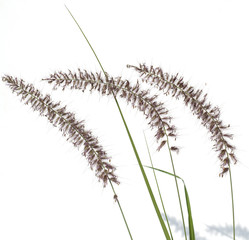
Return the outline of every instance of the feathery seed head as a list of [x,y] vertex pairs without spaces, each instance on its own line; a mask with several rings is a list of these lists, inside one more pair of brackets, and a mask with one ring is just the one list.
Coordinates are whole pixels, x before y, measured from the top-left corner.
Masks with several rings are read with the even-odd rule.
[[54,103],[49,95],[43,96],[39,90],[35,89],[32,84],[25,84],[23,80],[19,80],[10,76],[6,76],[1,79],[10,87],[10,89],[18,95],[21,95],[21,100],[25,101],[25,105],[26,104],[30,105],[33,110],[39,112],[41,116],[46,116],[50,123],[59,128],[63,135],[66,136],[68,141],[72,142],[74,146],[78,148],[83,147],[82,153],[88,160],[91,169],[95,169],[95,173],[98,179],[102,181],[104,186],[108,185],[107,184],[108,180],[119,184],[117,177],[114,172],[115,172],[116,168],[109,163],[110,158],[99,143],[97,138],[93,136],[91,131],[87,130],[86,129],[83,121],[77,121],[74,114],[66,111],[66,106],[62,107],[60,103]]
[[221,171],[220,176],[223,176],[227,171],[231,159],[235,164],[237,160],[234,153],[235,147],[229,143],[228,139],[232,139],[233,135],[225,132],[229,127],[231,125],[224,125],[220,118],[220,111],[218,107],[213,107],[207,100],[207,94],[203,94],[203,91],[199,89],[196,90],[194,87],[189,85],[188,83],[184,82],[183,78],[178,76],[178,74],[174,75],[169,75],[168,73],[164,73],[160,67],[146,66],[145,64],[141,64],[138,66],[127,65],[128,68],[132,68],[138,72],[140,76],[142,81],[154,86],[163,91],[165,95],[170,95],[177,99],[182,98],[186,106],[189,106],[194,115],[196,115],[198,119],[202,119],[201,120],[202,125],[206,127],[209,131],[211,135],[211,140],[214,141],[214,149],[219,152],[218,156],[221,162]]
[[175,127],[171,123],[171,118],[168,114],[168,110],[166,110],[163,103],[158,102],[156,95],[151,96],[149,90],[141,90],[139,82],[137,82],[133,87],[128,80],[122,80],[121,77],[114,78],[106,74],[105,77],[102,77],[101,73],[88,73],[86,70],[82,71],[79,68],[77,74],[70,71],[68,73],[60,72],[56,72],[53,74],[51,74],[49,78],[43,79],[54,86],[54,90],[58,87],[62,87],[63,91],[67,87],[74,89],[78,89],[84,92],[88,87],[91,91],[96,90],[102,95],[110,95],[115,94],[115,96],[125,99],[132,107],[137,109],[142,112],[149,121],[149,124],[152,129],[156,129],[155,137],[157,141],[161,140],[158,149],[158,151],[165,145],[166,141],[163,140],[165,136],[170,137],[176,137],[175,133],[176,131]]

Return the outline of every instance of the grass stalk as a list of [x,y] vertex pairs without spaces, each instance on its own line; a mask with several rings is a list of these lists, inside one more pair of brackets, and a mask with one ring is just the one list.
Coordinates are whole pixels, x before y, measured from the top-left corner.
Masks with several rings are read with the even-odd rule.
[[111,181],[109,179],[109,182],[113,191],[114,195],[114,198],[116,202],[117,202],[121,213],[126,226],[128,232],[131,240],[133,240],[133,237],[132,236],[127,222],[123,211],[119,200],[116,194],[115,190]]
[[195,233],[193,221],[191,207],[190,201],[186,185],[183,179],[180,177],[176,175],[166,171],[156,168],[148,166],[144,166],[151,169],[154,171],[156,170],[157,171],[168,174],[168,175],[172,176],[181,180],[184,186],[185,197],[187,209],[188,214],[189,232],[189,239],[191,240],[195,240]]
[[233,240],[235,240],[235,217],[234,202],[233,190],[232,177],[231,168],[230,163],[228,163],[229,169],[230,186],[231,190],[231,194],[232,208],[233,226]]
[[148,153],[150,160],[151,165],[153,170],[154,177],[156,182],[157,188],[159,195],[162,206],[166,220],[169,230],[172,240],[173,240],[173,237],[171,229],[168,218],[165,208],[161,193],[159,185],[155,171],[152,159],[149,148],[148,143],[144,132],[144,136],[145,140]]
[[[171,240],[169,234],[162,217],[157,204],[153,193],[149,183],[148,179],[146,175],[142,164],[136,148],[133,140],[127,125],[120,107],[116,97],[114,93],[113,92],[113,96],[117,106],[123,122],[126,130],[133,149],[134,153],[136,157],[142,174],[146,185],[150,195],[152,201],[156,212],[160,223],[163,230],[165,236],[167,240]],[[75,19],[69,9],[65,6],[71,16],[79,28],[84,37],[95,56],[105,76],[107,77],[107,74],[104,69],[97,55],[87,38],[80,26]],[[125,217],[124,220],[126,222]]]
[[92,51],[100,66],[105,76],[106,74],[106,72],[105,72],[103,67],[96,53],[93,48],[88,39],[84,33],[82,29],[76,20],[71,12],[65,4],[65,7],[71,16],[78,27],[80,31],[84,37]]
[[185,240],[187,240],[187,236],[185,223],[183,211],[182,206],[181,199],[180,195],[179,188],[176,175],[173,159],[171,149],[169,144],[169,140],[168,135],[166,135],[167,139],[167,146],[169,151],[171,163],[172,167],[175,180],[176,187],[178,196],[179,203],[181,214],[183,226],[185,238]]

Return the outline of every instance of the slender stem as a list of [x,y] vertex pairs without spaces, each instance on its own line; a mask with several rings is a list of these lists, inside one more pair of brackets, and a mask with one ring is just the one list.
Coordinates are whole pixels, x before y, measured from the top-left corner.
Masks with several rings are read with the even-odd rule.
[[133,240],[129,227],[123,212],[120,202],[116,194],[115,190],[111,181],[110,180],[109,178],[109,182],[112,188],[114,194],[114,198],[115,200],[118,204],[120,210],[124,221],[128,231],[130,238],[131,239]]
[[152,159],[149,148],[148,143],[144,132],[144,136],[148,152],[152,168],[153,172],[157,187],[160,198],[161,203],[163,208],[164,213],[168,226],[172,240],[173,240],[173,237],[169,222],[166,212],[162,197],[161,192],[159,186],[159,185],[155,171],[154,166],[152,160]]
[[169,139],[167,134],[166,133],[167,139],[167,144],[170,156],[173,172],[175,180],[176,187],[177,191],[178,197],[181,213],[183,225],[185,238],[187,240],[187,236],[185,224],[183,212],[181,201],[179,190],[176,174],[174,164],[172,155],[169,143]]
[[66,8],[69,13],[75,22],[79,29],[83,35],[88,44],[96,58],[104,74],[106,75],[106,72],[105,72],[103,67],[98,57],[90,43],[83,31],[78,23],[70,11],[67,7],[65,4],[65,6]]
[[235,218],[234,203],[233,189],[232,180],[232,176],[231,171],[230,162],[228,163],[229,167],[229,172],[230,182],[231,192],[232,208],[233,224],[233,240],[235,240]]

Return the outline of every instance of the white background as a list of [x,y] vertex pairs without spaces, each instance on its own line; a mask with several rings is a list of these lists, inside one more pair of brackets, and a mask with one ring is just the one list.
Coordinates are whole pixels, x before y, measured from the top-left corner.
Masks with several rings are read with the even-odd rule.
[[[134,239],[164,239],[163,234],[145,186],[134,155],[117,109],[111,98],[101,97],[97,94],[64,91],[53,92],[50,86],[40,80],[56,70],[76,70],[80,68],[99,72],[100,68],[82,35],[65,8],[64,3],[68,6],[85,32],[97,53],[106,71],[113,76],[121,75],[135,83],[137,74],[126,68],[126,64],[146,63],[161,67],[170,73],[180,73],[191,85],[205,89],[211,102],[221,108],[221,117],[224,122],[231,125],[230,132],[235,135],[233,143],[237,148],[238,165],[232,167],[234,189],[237,232],[237,240],[249,239],[248,206],[249,199],[248,190],[249,175],[248,150],[248,94],[249,18],[247,1],[233,0],[189,1],[139,1],[135,0],[117,1],[99,1],[95,0],[79,1],[56,1],[0,0],[0,75],[10,74],[33,84],[43,92],[52,94],[55,101],[60,100],[68,106],[68,110],[75,112],[78,119],[85,119],[87,128],[91,129],[111,156],[121,183],[116,189]],[[67,240],[90,239],[129,239],[126,229],[117,205],[114,201],[110,186],[103,188],[87,165],[86,159],[63,138],[60,133],[43,118],[22,103],[1,80],[0,87],[0,240],[25,239]],[[188,109],[183,108],[181,103],[166,97],[162,97],[173,118],[179,132],[175,144],[181,148],[179,155],[174,155],[176,171],[185,181],[189,191],[197,239],[230,239],[225,234],[231,235],[232,222],[229,177],[219,178],[219,161],[210,141],[210,136]],[[156,152],[157,144],[142,114],[133,109],[120,99],[121,106],[142,159],[146,165],[149,161],[143,135],[143,129],[147,136],[155,166],[172,171],[167,151]],[[183,239],[181,232],[180,212],[173,179],[162,174],[158,174],[166,207],[172,226],[175,239]],[[146,171],[154,187],[154,182],[150,171]],[[224,231],[223,235],[217,233],[214,228]],[[184,204],[184,193],[180,183]]]

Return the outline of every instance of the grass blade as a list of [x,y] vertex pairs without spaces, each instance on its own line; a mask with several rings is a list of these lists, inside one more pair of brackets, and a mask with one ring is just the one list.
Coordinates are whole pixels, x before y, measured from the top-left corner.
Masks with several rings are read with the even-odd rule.
[[164,170],[163,170],[149,166],[147,166],[145,165],[146,168],[150,168],[160,172],[165,173],[169,175],[177,178],[183,181],[184,184],[184,180],[180,177],[171,173]]
[[[165,208],[161,194],[161,193],[158,182],[155,171],[153,168],[153,172],[157,187],[160,198],[160,199],[163,209],[166,220],[169,230],[172,240],[173,240],[173,237],[169,222],[166,212]],[[150,157],[151,166],[154,168],[151,155],[150,152],[147,140],[144,132],[144,136],[146,144],[146,146],[148,151],[149,159]]]
[[190,240],[195,240],[195,234],[193,221],[191,207],[189,197],[186,186],[184,180],[180,177],[169,172],[156,168],[148,166],[144,166],[146,167],[160,172],[165,173],[169,175],[177,178],[181,180],[182,180],[183,184],[184,184],[184,188],[186,203],[188,214],[189,231],[189,234]]
[[184,187],[186,202],[188,214],[189,231],[189,236],[190,240],[195,240],[195,235],[193,222],[191,209],[190,202],[186,186],[184,183]]

